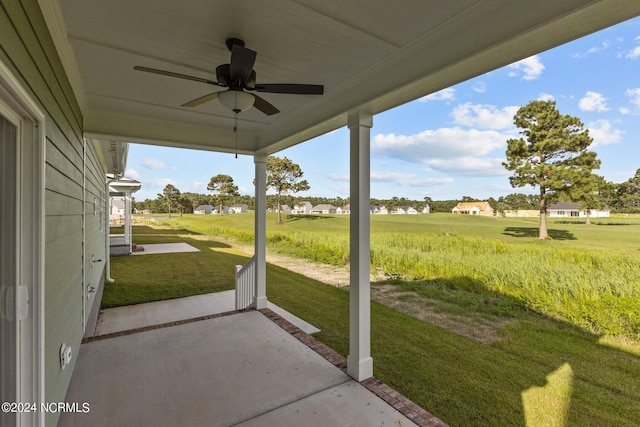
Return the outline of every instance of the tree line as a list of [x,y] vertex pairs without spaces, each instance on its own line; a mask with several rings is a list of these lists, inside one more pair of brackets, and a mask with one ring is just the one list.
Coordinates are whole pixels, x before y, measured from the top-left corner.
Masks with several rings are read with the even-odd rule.
[[[539,190],[537,195],[514,193],[497,199],[489,198],[489,203],[494,210],[500,213],[509,210],[540,210],[539,238],[547,239],[546,216],[548,207],[554,202],[562,200],[576,203],[587,212],[587,223],[590,223],[590,210],[608,207],[613,212],[635,213],[640,211],[640,169],[626,181],[618,184],[606,181],[603,177],[594,173],[601,166],[597,154],[589,149],[593,141],[588,131],[577,117],[562,114],[557,110],[555,101],[535,100],[520,108],[514,116],[514,123],[521,133],[521,138],[512,138],[507,141],[505,168],[513,173],[508,179],[514,188],[530,186]],[[182,193],[170,183],[156,199],[135,203],[134,207],[139,210],[147,209],[156,212],[192,212],[197,206],[205,204],[216,205],[243,203],[250,209],[254,208],[253,196],[241,196],[231,176],[219,174],[211,178],[207,188],[217,194]],[[312,205],[331,204],[339,208],[349,203],[349,198],[295,197],[295,193],[311,189],[309,183],[303,178],[304,174],[299,165],[284,157],[269,156],[267,163],[267,189],[274,189],[277,194],[267,197],[267,207],[278,211],[278,222],[281,222],[281,208],[284,204],[292,207],[302,201],[309,201]],[[410,200],[403,197],[393,197],[389,199],[371,199],[371,205],[384,205],[390,210],[403,206],[410,206],[420,211],[428,205],[431,212],[450,212],[460,200],[433,201],[429,196],[419,200]],[[462,202],[480,201],[469,196],[463,196]]]
[[[420,211],[424,206],[428,205],[431,212],[450,212],[460,202],[488,201],[492,208],[499,213],[509,210],[538,210],[540,204],[539,195],[535,194],[514,193],[509,195],[482,199],[464,195],[461,199],[433,200],[428,197],[421,199],[408,199],[404,197],[396,197],[389,199],[371,198],[371,205],[383,205],[391,208],[399,206],[411,206]],[[604,205],[610,208],[612,213],[640,213],[640,168],[634,176],[622,183],[615,183],[607,182],[605,188],[599,193]],[[181,192],[170,183],[162,194],[166,192],[170,194],[177,190],[179,194],[176,201],[171,204],[171,213],[192,213],[194,209],[201,205],[219,206],[219,200],[216,194],[207,194],[191,192]],[[304,201],[309,201],[312,205],[327,204],[342,207],[350,203],[349,197],[337,197],[296,196],[289,194],[283,194],[280,199],[281,205],[287,205],[291,207]],[[134,201],[133,207],[140,211],[146,210],[156,213],[169,213],[169,206],[163,197],[159,194],[157,198],[140,201]],[[225,203],[230,205],[237,204],[247,204],[249,211],[254,209],[254,195],[238,195],[227,198]],[[278,195],[267,195],[267,209],[277,210]]]

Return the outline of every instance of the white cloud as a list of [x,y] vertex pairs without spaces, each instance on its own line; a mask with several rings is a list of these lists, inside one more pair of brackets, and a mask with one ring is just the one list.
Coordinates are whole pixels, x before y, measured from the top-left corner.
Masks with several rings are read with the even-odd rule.
[[144,158],[142,162],[143,166],[147,168],[156,170],[159,169],[167,169],[168,167],[164,162],[164,161],[158,159],[152,158]]
[[599,51],[607,49],[612,44],[611,42],[607,40],[608,41],[604,41],[601,45],[590,48],[590,49],[586,52],[590,54],[595,53]]
[[555,100],[555,97],[553,95],[546,93],[543,92],[538,96],[537,100],[544,101],[551,101]]
[[139,173],[135,170],[131,168],[127,169],[126,168],[125,175],[126,176],[133,179],[138,180],[140,177]]
[[626,96],[630,98],[630,102],[635,106],[639,108],[640,108],[640,88],[636,88],[632,89],[628,89],[625,93]]
[[[457,127],[453,128],[442,128],[435,130],[427,130],[418,134],[410,135],[378,134],[373,139],[372,150],[376,156],[385,156],[403,160],[408,162],[425,164],[433,171],[444,172],[451,175],[466,176],[502,176],[506,174],[501,158],[486,158],[485,156],[495,150],[505,150],[508,135],[492,130],[463,129]],[[410,186],[429,185],[443,185],[449,183],[446,178],[437,180],[393,172],[395,173],[384,173],[372,174],[372,180],[396,180]]]
[[501,163],[506,159],[500,158],[485,158],[461,157],[456,159],[435,159],[427,162],[433,169],[438,171],[457,175],[483,177],[492,176],[502,176],[510,174]]
[[421,178],[417,175],[412,173],[392,172],[384,171],[386,172],[371,172],[371,182],[384,182],[393,183],[404,187],[409,186],[415,187],[418,186],[423,186],[446,185],[454,182],[453,178]]
[[628,54],[624,57],[631,59],[636,59],[640,58],[640,46],[638,46],[634,48],[634,49],[627,53]]
[[169,184],[176,186],[176,181],[173,180],[169,178],[160,178],[156,179],[146,179],[142,181],[142,186],[145,188],[164,189],[165,186]]
[[609,110],[606,104],[606,99],[600,93],[589,91],[587,91],[585,96],[579,102],[579,108],[583,111],[596,111],[601,112]]
[[631,113],[631,111],[630,109],[625,107],[621,107],[620,109],[619,107],[619,112],[624,115],[626,115]]
[[378,134],[373,139],[372,150],[378,155],[401,159],[411,162],[425,163],[429,160],[435,159],[450,159],[465,156],[482,156],[496,149],[505,147],[508,136],[493,130],[478,130],[474,129],[464,130],[458,127],[452,128],[442,128],[435,130],[426,130],[418,134],[412,135]]
[[327,173],[326,176],[330,179],[336,181],[349,181],[350,177],[349,174],[329,173]]
[[[389,171],[375,171],[370,173],[370,179],[371,183],[390,183],[405,187],[437,186],[450,184],[455,181],[451,178],[422,178],[418,175],[414,173],[410,173]],[[348,174],[330,173],[326,175],[331,179],[338,181],[344,181],[348,182],[350,179]]]
[[513,118],[520,107],[514,106],[509,106],[499,109],[492,105],[487,105],[466,103],[457,106],[452,113],[456,124],[472,127],[476,127],[484,129],[493,129],[495,130],[513,128]]
[[487,90],[487,86],[485,82],[479,82],[474,86],[473,86],[472,90],[478,93],[485,93]]
[[618,129],[614,129],[610,121],[605,119],[601,119],[588,124],[587,128],[591,137],[593,138],[593,142],[592,146],[598,146],[619,143],[623,132]]
[[178,185],[179,190],[182,192],[186,192],[207,193],[206,184],[205,182],[195,180],[194,181],[184,182],[180,182]]
[[541,74],[544,71],[545,67],[537,54],[533,56],[529,57],[511,64],[506,67],[515,70],[508,73],[509,77],[515,77],[522,76],[522,79],[527,80],[534,80],[538,78]]
[[446,88],[436,92],[419,98],[419,101],[423,102],[434,101],[451,101],[455,100],[455,88]]
[[[627,53],[624,57],[634,60],[640,58],[640,46],[636,46],[636,47],[629,51]],[[634,39],[634,41],[639,42],[640,42],[640,36],[639,36]],[[620,58],[623,55],[619,55]]]

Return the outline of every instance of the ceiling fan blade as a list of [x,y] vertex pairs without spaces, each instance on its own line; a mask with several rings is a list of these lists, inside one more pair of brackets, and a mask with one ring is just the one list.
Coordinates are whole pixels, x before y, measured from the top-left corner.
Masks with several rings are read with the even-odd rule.
[[134,70],[147,72],[162,75],[200,82],[224,87],[224,86],[216,81],[206,79],[198,77],[183,74],[162,70],[141,66],[134,66]]
[[213,100],[217,98],[219,93],[220,92],[215,92],[195,99],[186,103],[181,106],[186,107],[193,107],[198,106],[205,103]]
[[253,106],[260,111],[265,114],[270,116],[276,114],[280,112],[277,108],[264,99],[254,94],[255,100]]
[[259,92],[292,94],[311,95],[322,95],[324,92],[324,85],[295,84],[257,84],[252,88],[246,88],[249,90],[255,90]]
[[252,50],[236,44],[232,48],[231,54],[230,73],[231,80],[236,83],[240,80],[240,86],[244,86],[247,80],[250,76],[256,59],[257,53]]

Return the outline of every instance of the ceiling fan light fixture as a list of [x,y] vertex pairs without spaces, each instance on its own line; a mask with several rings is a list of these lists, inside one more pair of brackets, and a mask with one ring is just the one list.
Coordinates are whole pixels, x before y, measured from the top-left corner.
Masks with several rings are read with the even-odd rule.
[[222,105],[227,108],[235,112],[241,112],[246,110],[252,107],[255,101],[255,99],[253,95],[240,90],[230,90],[219,93],[218,98]]

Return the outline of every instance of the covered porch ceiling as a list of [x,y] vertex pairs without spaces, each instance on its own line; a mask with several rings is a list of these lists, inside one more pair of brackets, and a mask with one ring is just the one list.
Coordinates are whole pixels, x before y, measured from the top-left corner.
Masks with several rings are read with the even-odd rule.
[[180,107],[187,101],[225,88],[187,80],[133,70],[136,65],[216,80],[215,67],[229,62],[230,56],[224,41],[232,36],[244,40],[246,47],[258,52],[254,68],[258,83],[303,83],[324,85],[324,96],[260,93],[281,112],[270,117],[253,108],[239,114],[238,152],[246,154],[270,154],[345,125],[348,111],[360,110],[375,114],[633,17],[640,15],[639,0],[404,0],[398,3],[385,0],[262,0],[258,1],[214,0],[38,0],[82,111],[86,138],[108,142],[123,141],[227,152],[235,151],[234,114],[215,100],[196,107]]

